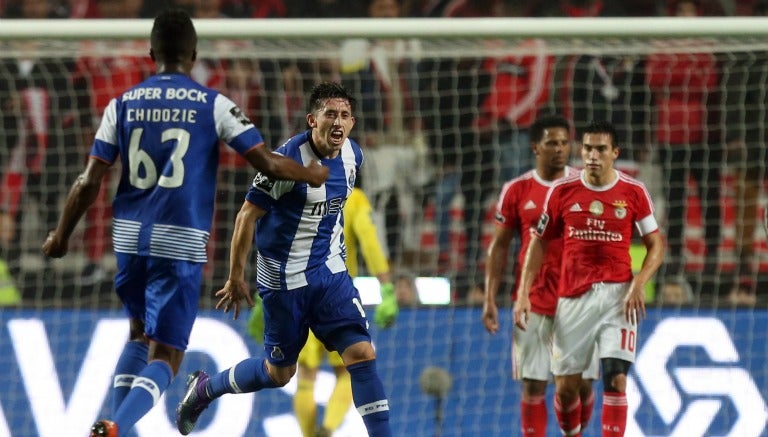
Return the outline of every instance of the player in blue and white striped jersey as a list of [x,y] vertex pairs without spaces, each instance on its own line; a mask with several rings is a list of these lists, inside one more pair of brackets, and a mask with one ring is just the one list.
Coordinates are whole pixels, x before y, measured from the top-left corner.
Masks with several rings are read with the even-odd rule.
[[320,187],[329,173],[315,158],[306,160],[307,167],[267,149],[258,130],[230,99],[193,81],[189,75],[196,57],[196,32],[188,14],[180,10],[168,10],[157,16],[152,30],[150,55],[157,65],[157,74],[112,100],[107,107],[94,141],[87,167],[74,183],[56,229],[50,233],[42,249],[50,257],[66,255],[69,238],[75,226],[98,193],[103,176],[119,156],[122,162],[121,178],[113,204],[113,239],[118,269],[115,280],[115,288],[130,319],[130,338],[117,364],[112,393],[112,421],[101,420],[92,427],[91,436],[111,436],[124,435],[156,403],[179,369],[197,312],[208,238],[213,214],[220,140],[230,145],[256,168],[271,177],[298,180]]
[[345,266],[346,252],[343,231],[343,206],[354,187],[363,158],[359,145],[347,137],[355,122],[352,114],[353,100],[344,88],[334,83],[320,83],[310,94],[307,121],[311,129],[292,138],[277,151],[304,164],[318,158],[331,171],[327,180],[321,187],[313,188],[306,184],[277,180],[261,174],[257,175],[236,220],[231,249],[229,278],[224,288],[215,294],[220,297],[217,307],[233,311],[237,319],[243,300],[252,306],[253,302],[244,274],[247,257],[255,239],[258,247],[257,288],[263,301],[265,333],[264,337],[265,357],[247,359],[224,371],[210,376],[205,371],[197,371],[190,375],[187,392],[177,408],[177,427],[184,436],[192,431],[200,415],[214,399],[228,393],[243,393],[284,386],[295,373],[299,353],[306,341],[310,328],[329,350],[338,350],[350,375],[354,402],[363,419],[369,435],[373,437],[390,436],[388,401],[378,374],[366,316],[355,288]]

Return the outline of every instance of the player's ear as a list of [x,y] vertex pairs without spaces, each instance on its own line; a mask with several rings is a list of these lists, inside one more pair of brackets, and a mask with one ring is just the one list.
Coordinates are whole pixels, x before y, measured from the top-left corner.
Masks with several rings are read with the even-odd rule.
[[308,124],[310,128],[312,128],[316,127],[316,118],[314,113],[308,113],[306,117],[307,123]]

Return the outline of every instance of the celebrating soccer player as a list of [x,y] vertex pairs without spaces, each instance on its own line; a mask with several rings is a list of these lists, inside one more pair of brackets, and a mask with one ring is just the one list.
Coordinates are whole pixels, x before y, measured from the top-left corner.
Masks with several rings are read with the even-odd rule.
[[50,232],[43,246],[44,253],[52,258],[66,255],[70,235],[83,214],[94,201],[106,172],[119,157],[122,162],[121,180],[113,204],[113,237],[118,269],[114,286],[130,318],[130,337],[117,363],[112,392],[112,419],[96,421],[91,430],[91,437],[114,437],[125,435],[157,402],[179,369],[197,311],[208,238],[212,219],[217,169],[219,140],[223,140],[241,154],[256,168],[273,177],[304,181],[320,187],[328,175],[328,169],[311,160],[303,167],[293,160],[267,150],[258,131],[230,99],[193,81],[189,75],[196,57],[196,31],[188,14],[180,10],[167,10],[158,15],[152,28],[150,56],[157,66],[157,74],[109,102],[96,135],[87,166],[72,186],[56,229]]
[[[567,166],[570,155],[570,126],[567,120],[561,116],[553,115],[538,118],[530,128],[531,146],[536,162],[535,168],[508,182],[503,186],[496,210],[496,230],[489,248],[485,277],[485,296],[482,317],[486,330],[494,335],[499,329],[498,311],[495,299],[502,280],[503,271],[514,235],[518,235],[521,242],[516,273],[519,288],[520,269],[532,234],[540,217],[546,194],[556,179],[577,174],[577,170]],[[546,436],[547,414],[545,395],[550,372],[550,347],[560,273],[560,263],[562,256],[562,241],[556,240],[549,243],[543,266],[534,280],[530,293],[531,311],[527,330],[515,328],[513,336],[513,378],[522,380],[521,413],[522,435],[528,437],[542,437]],[[585,372],[581,390],[581,425],[585,428],[591,416],[593,403],[592,381],[598,377],[599,364],[594,354],[589,370]]]
[[360,146],[348,138],[355,121],[352,112],[354,101],[345,89],[338,84],[325,82],[316,86],[310,95],[307,122],[310,129],[293,137],[277,151],[300,162],[319,156],[323,165],[331,169],[329,178],[320,188],[314,189],[304,184],[277,180],[258,173],[236,220],[231,249],[229,281],[216,294],[220,299],[217,306],[238,316],[242,301],[253,304],[244,273],[246,260],[256,235],[258,257],[256,269],[257,287],[263,305],[265,329],[264,341],[265,357],[247,359],[224,371],[210,376],[205,371],[197,371],[190,375],[187,392],[177,408],[177,427],[184,436],[192,431],[200,415],[214,399],[228,393],[243,393],[284,386],[296,372],[298,356],[306,341],[310,328],[328,350],[339,352],[350,375],[353,399],[371,437],[390,436],[388,401],[376,369],[376,358],[360,297],[345,266],[342,209],[355,183],[363,158]]
[[[552,368],[556,386],[555,409],[561,430],[565,436],[581,436],[581,400],[579,394],[583,372],[588,368],[596,347],[600,355],[604,391],[602,417],[602,436],[607,437],[623,436],[627,419],[626,377],[636,352],[638,321],[645,316],[644,289],[646,283],[660,267],[663,256],[663,242],[653,212],[652,200],[642,183],[614,169],[614,163],[620,154],[614,126],[605,122],[593,122],[583,131],[581,151],[584,168],[579,174],[556,181],[548,192],[540,220],[526,253],[520,286],[514,309],[515,324],[522,329],[531,328],[532,287],[551,243],[562,239],[563,248],[558,297],[552,343]],[[636,227],[647,249],[642,268],[633,278],[629,249],[633,231]]]

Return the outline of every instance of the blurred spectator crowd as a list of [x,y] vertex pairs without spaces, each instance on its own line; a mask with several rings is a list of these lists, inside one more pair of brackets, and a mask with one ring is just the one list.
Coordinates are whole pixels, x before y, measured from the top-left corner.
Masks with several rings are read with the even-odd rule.
[[[367,1],[330,0],[114,0],[4,0],[0,2],[1,18],[113,18],[110,14],[103,11],[104,6],[124,8],[125,17],[153,18],[158,11],[169,6],[183,6],[200,17],[259,18],[363,18],[369,16]],[[398,2],[399,17],[464,17],[507,16],[511,15],[527,17],[588,16],[662,16],[668,14],[673,3],[665,0],[627,0],[623,1],[581,0],[403,0]],[[703,16],[752,16],[754,6],[760,0],[697,0],[697,4]]]
[[[713,42],[705,39],[665,41],[644,54],[553,54],[543,39],[520,40],[508,56],[459,53],[455,56],[430,56],[417,41],[351,39],[340,42],[338,59],[202,58],[193,71],[195,80],[224,92],[238,103],[274,147],[304,127],[304,94],[318,80],[340,80],[358,96],[356,138],[367,151],[361,186],[370,196],[390,259],[401,279],[419,275],[443,275],[452,278],[457,302],[481,303],[484,253],[493,223],[492,211],[502,183],[531,169],[530,140],[527,129],[537,116],[557,111],[573,122],[574,132],[593,119],[609,119],[619,128],[622,169],[645,181],[659,206],[669,248],[667,261],[659,274],[657,300],[683,304],[702,298],[755,305],[762,267],[755,238],[765,174],[768,109],[768,54],[758,50],[700,50]],[[63,196],[85,160],[102,111],[110,99],[153,72],[144,42],[118,42],[113,56],[93,55],[105,41],[88,41],[71,57],[0,55],[0,104],[3,127],[0,137],[0,257],[8,264],[10,276],[24,281],[23,252],[36,251],[45,231],[31,244],[22,238],[27,214],[35,213],[43,229],[53,228]],[[711,0],[527,0],[163,0],[0,0],[0,16],[5,19],[58,18],[150,18],[170,4],[188,8],[196,18],[301,18],[686,16],[765,16],[765,1]],[[211,241],[209,277],[217,286],[224,283],[231,227],[253,174],[239,157],[222,147],[217,213]],[[103,257],[109,252],[109,183],[97,206],[89,211],[81,245],[85,260],[72,283],[85,285],[108,281],[110,271]],[[56,275],[48,262],[43,262],[43,275]],[[700,231],[702,244],[692,244],[690,236]],[[237,52],[237,41],[221,47]]]

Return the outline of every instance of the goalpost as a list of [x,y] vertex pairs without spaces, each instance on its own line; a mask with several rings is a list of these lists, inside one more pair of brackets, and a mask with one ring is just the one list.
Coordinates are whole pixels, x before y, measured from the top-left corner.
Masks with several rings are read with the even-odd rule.
[[[381,373],[389,395],[394,435],[513,436],[519,429],[519,384],[511,380],[510,295],[514,257],[510,255],[505,290],[499,291],[502,331],[491,337],[482,327],[479,308],[485,251],[493,231],[493,209],[503,182],[527,168],[525,105],[531,114],[562,113],[574,122],[575,132],[592,118],[609,118],[620,131],[621,167],[646,183],[658,207],[657,217],[668,240],[681,248],[665,265],[679,264],[680,271],[658,277],[648,293],[649,318],[641,324],[635,365],[628,385],[630,413],[627,435],[761,435],[766,432],[768,300],[765,294],[768,246],[759,218],[766,208],[765,177],[768,112],[768,23],[765,18],[473,19],[195,20],[200,42],[194,78],[234,99],[274,147],[304,127],[304,97],[318,80],[341,80],[358,98],[354,135],[367,157],[361,174],[404,302],[395,328],[373,331]],[[153,70],[147,55],[151,20],[1,20],[0,29],[0,182],[0,368],[0,386],[0,437],[82,435],[96,417],[109,413],[106,398],[110,373],[127,330],[111,286],[114,264],[111,250],[109,204],[119,173],[112,172],[101,199],[80,223],[64,260],[45,261],[39,250],[74,177],[82,168],[104,104]],[[197,367],[222,368],[262,349],[246,335],[243,321],[232,321],[213,311],[213,294],[226,280],[228,247],[235,216],[253,175],[244,163],[223,147],[214,220],[200,314],[180,376]],[[285,390],[223,399],[201,424],[199,435],[291,435],[298,429],[291,414],[290,385]],[[136,429],[139,436],[176,435],[170,421],[184,385],[178,377],[161,403]],[[756,304],[740,306],[729,301],[729,291],[741,282],[757,295]],[[362,424],[353,410],[338,435],[360,435]],[[673,189],[689,188],[689,194],[668,203],[669,175],[681,175]],[[442,276],[451,283],[452,300],[445,306],[435,294]],[[323,405],[333,377],[322,371],[316,398]],[[585,435],[599,434],[598,412]],[[719,219],[707,220],[711,205],[719,208]],[[579,166],[578,148],[574,147],[573,165]],[[428,377],[440,374],[440,388]]]

